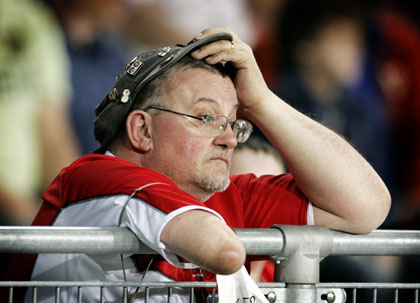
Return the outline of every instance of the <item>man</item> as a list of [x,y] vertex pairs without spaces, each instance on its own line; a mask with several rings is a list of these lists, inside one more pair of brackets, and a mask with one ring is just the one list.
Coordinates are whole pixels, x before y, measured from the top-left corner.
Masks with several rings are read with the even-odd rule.
[[[162,49],[140,55],[130,62],[110,93],[97,108],[95,134],[106,155],[87,155],[63,170],[43,196],[45,202],[33,224],[61,226],[121,226],[130,228],[142,241],[161,254],[153,258],[146,256],[123,257],[123,263],[119,256],[89,256],[80,254],[40,255],[24,262],[36,265],[19,269],[19,273],[27,272],[32,280],[114,280],[153,281],[198,280],[210,278],[213,274],[233,274],[246,262],[244,247],[231,228],[248,227],[268,227],[273,224],[317,224],[351,232],[367,232],[379,226],[388,212],[390,200],[386,187],[371,167],[353,148],[337,135],[296,111],[268,90],[249,47],[226,28],[204,30],[190,45]],[[233,150],[238,143],[246,141],[252,129],[250,123],[237,117],[250,119],[267,135],[293,174],[257,178],[252,175],[229,176],[229,168]],[[105,289],[105,301],[121,300],[122,289]],[[77,289],[60,289],[60,302],[66,302],[77,296]],[[38,289],[38,302],[48,302],[55,291]],[[99,297],[99,291],[83,289],[84,300],[90,302]],[[188,291],[177,290],[170,298],[188,299]]]

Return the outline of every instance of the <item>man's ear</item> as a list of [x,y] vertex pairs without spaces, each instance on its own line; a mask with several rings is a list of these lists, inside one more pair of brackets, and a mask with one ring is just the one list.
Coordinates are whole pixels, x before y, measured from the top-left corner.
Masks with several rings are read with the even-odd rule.
[[128,116],[126,120],[126,124],[127,136],[131,146],[138,151],[143,152],[147,152],[151,150],[153,146],[152,141],[151,116],[147,113],[143,111],[139,110],[133,110]]

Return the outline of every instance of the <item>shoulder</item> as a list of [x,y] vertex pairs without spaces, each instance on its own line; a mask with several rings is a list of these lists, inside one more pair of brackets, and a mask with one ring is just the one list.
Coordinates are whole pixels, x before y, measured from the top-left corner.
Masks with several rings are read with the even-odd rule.
[[141,167],[123,159],[115,157],[95,154],[96,155],[88,155],[80,158],[67,167],[63,169],[53,182],[43,194],[44,200],[52,201],[52,196],[60,198],[61,203],[66,203],[84,200],[94,197],[117,195],[121,194],[130,195],[137,189],[143,186],[154,183],[160,183],[165,184],[165,188],[178,188],[170,179],[159,173],[149,169]]
[[95,183],[97,177],[103,181],[113,180],[112,181],[118,184],[133,183],[137,183],[141,180],[148,180],[153,179],[167,182],[173,184],[171,180],[163,175],[153,170],[142,167],[121,158],[110,156],[93,154],[95,155],[89,155],[82,157],[74,162],[68,167],[66,172],[69,177],[74,178],[90,179]]

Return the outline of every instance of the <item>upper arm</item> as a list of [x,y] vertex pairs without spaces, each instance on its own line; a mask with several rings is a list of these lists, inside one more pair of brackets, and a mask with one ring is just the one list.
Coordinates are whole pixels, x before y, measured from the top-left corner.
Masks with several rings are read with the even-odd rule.
[[314,219],[315,226],[316,225],[321,225],[332,229],[341,230],[348,230],[349,228],[348,223],[346,223],[345,219],[338,216],[313,205]]

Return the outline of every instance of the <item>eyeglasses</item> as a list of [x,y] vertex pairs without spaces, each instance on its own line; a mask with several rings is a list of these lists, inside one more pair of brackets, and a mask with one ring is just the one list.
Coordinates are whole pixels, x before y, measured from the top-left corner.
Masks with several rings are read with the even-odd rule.
[[225,131],[228,125],[229,124],[233,132],[234,132],[239,143],[243,143],[246,142],[252,132],[253,128],[252,124],[248,121],[240,119],[232,122],[229,122],[228,117],[222,115],[216,114],[208,114],[200,116],[195,116],[183,113],[178,112],[164,108],[155,106],[151,106],[144,109],[146,111],[152,109],[163,111],[184,116],[201,121],[202,128],[201,129],[206,135],[212,137],[216,137],[222,135]]

